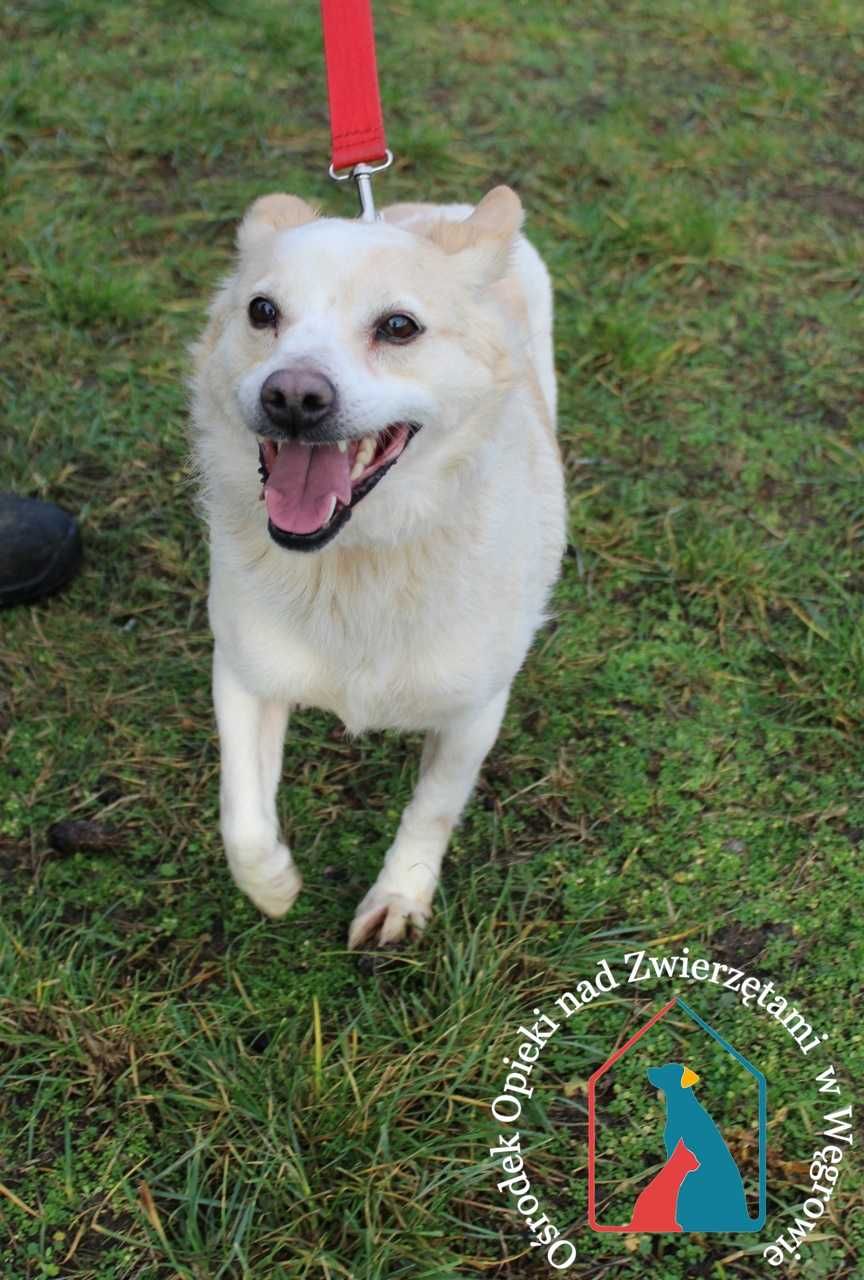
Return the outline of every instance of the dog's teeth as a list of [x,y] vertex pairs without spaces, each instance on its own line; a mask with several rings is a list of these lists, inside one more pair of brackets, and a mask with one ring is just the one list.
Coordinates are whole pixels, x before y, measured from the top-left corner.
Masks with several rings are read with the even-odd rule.
[[341,440],[336,442],[339,452],[344,454],[347,450],[347,441]]
[[326,518],[323,524],[327,524],[331,519],[335,510],[337,498],[333,495],[331,499],[331,504]]
[[350,477],[352,481],[358,478],[374,456],[378,442],[374,436],[365,436],[362,439],[355,456],[354,464],[351,470]]
[[357,457],[363,461],[364,465],[371,461],[375,451],[376,443],[374,437],[367,436],[363,438]]

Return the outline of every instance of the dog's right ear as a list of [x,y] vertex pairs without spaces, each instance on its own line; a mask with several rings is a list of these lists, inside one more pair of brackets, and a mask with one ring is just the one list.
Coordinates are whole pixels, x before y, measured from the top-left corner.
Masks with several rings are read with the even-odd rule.
[[297,196],[279,193],[260,197],[248,209],[238,229],[237,244],[241,253],[248,251],[261,241],[279,231],[297,227],[313,220],[318,216],[318,211]]

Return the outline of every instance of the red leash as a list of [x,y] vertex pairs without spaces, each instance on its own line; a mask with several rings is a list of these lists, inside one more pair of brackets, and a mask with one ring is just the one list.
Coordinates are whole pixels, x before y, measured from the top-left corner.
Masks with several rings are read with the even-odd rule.
[[[332,144],[331,176],[339,180],[352,176],[357,182],[363,219],[374,220],[375,214],[371,193],[370,174],[389,166],[393,158],[386,145],[378,82],[371,0],[321,0]],[[349,173],[336,173],[349,168]]]

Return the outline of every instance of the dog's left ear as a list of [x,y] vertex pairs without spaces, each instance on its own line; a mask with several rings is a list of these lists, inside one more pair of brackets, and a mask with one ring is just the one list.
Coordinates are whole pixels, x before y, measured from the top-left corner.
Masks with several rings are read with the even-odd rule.
[[524,219],[524,212],[519,198],[511,188],[501,185],[492,189],[480,202],[469,217],[460,221],[441,220],[428,230],[429,238],[447,253],[464,255],[483,284],[491,284],[506,273],[515,240]]
[[293,228],[314,220],[318,211],[297,196],[279,193],[260,197],[248,209],[238,229],[237,244],[241,253],[245,253],[261,241],[279,231]]

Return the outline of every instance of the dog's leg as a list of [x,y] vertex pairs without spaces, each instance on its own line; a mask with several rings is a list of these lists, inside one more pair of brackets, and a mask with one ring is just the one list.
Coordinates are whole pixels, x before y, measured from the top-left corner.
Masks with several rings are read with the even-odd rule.
[[471,792],[483,760],[496,739],[507,702],[508,689],[503,691],[487,704],[455,718],[444,730],[429,733],[425,741],[418,782],[412,799],[404,811],[396,835],[377,880],[360,903],[349,932],[349,946],[355,948],[376,935],[380,945],[402,940],[409,925],[420,931],[428,920],[444,854],[452,831]]
[[240,683],[216,646],[214,653],[213,692],[221,749],[220,825],[229,865],[236,883],[264,913],[275,917],[284,914],[291,906],[302,883],[287,846],[280,841],[276,805],[276,793],[281,772],[284,739],[289,713],[289,704],[252,695]]

